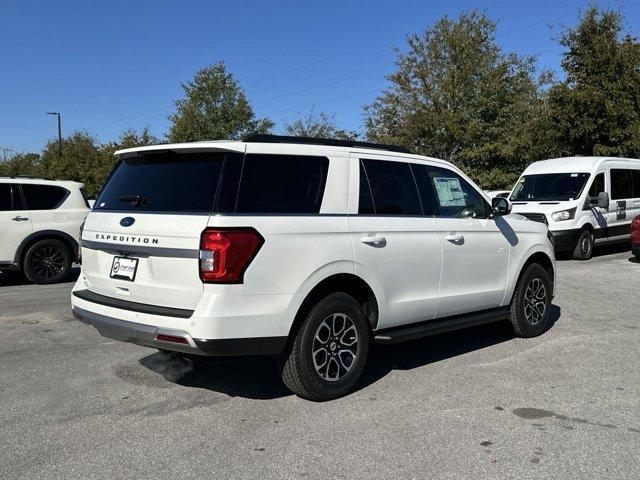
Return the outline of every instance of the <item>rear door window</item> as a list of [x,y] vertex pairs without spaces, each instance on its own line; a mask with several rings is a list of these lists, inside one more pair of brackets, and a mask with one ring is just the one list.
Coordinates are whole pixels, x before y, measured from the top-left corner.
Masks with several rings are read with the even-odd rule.
[[4,184],[0,183],[0,211],[13,211],[12,193],[12,189],[11,184]]
[[416,183],[410,165],[404,162],[363,159],[362,164],[369,182],[375,215],[423,215]]
[[21,185],[25,200],[27,210],[50,210],[58,208],[62,204],[69,194],[69,191],[65,188],[53,185],[23,184]]
[[329,161],[327,157],[286,155],[254,154],[247,154],[245,158],[240,177],[240,182],[236,206],[236,213],[307,214],[316,214],[320,212],[327,176]]
[[120,160],[111,174],[94,205],[94,210],[169,212],[208,213],[212,211],[216,192],[226,153],[211,152],[183,153],[171,151],[160,151],[142,154]]

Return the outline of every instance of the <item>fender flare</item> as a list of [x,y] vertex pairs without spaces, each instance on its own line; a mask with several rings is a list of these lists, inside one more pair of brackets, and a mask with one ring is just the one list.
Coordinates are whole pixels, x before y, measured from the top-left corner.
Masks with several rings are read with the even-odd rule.
[[556,283],[557,272],[556,268],[555,257],[552,251],[547,247],[541,244],[535,244],[528,249],[525,254],[521,255],[518,263],[509,276],[509,281],[502,304],[506,305],[510,304],[512,298],[517,284],[522,274],[524,265],[528,262],[531,257],[536,254],[541,253],[548,257],[553,267],[554,281],[554,286]]
[[71,251],[74,261],[77,260],[79,244],[72,236],[65,232],[57,230],[52,230],[42,230],[32,233],[23,239],[15,253],[14,262],[20,269],[22,267],[21,263],[24,251],[28,245],[40,239],[51,238],[62,240],[66,245],[71,247]]

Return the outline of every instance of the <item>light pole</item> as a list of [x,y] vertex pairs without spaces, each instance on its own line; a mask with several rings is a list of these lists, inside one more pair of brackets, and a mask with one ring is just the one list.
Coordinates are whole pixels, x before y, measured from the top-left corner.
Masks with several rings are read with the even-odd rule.
[[59,112],[47,112],[48,115],[53,115],[57,116],[58,136],[58,144],[59,156],[62,157],[62,146],[61,125],[61,116]]

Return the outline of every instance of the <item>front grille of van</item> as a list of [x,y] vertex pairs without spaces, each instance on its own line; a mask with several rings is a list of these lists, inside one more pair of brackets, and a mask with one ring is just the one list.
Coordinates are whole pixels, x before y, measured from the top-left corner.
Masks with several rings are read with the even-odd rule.
[[520,215],[521,215],[533,221],[534,221],[548,225],[548,223],[547,219],[545,215],[541,213],[520,213]]

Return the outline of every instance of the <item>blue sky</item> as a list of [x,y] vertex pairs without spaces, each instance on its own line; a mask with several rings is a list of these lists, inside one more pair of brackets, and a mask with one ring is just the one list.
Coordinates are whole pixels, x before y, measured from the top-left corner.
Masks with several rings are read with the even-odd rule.
[[[497,39],[506,51],[537,55],[539,67],[559,70],[561,49],[553,39],[564,25],[575,25],[579,12],[587,7],[590,0],[499,0],[488,2],[466,0],[434,1],[278,1],[178,1],[158,0],[60,1],[0,0],[0,144],[16,151],[39,151],[45,142],[56,135],[55,119],[44,114],[48,111],[61,111],[64,136],[76,130],[87,130],[103,143],[117,137],[124,129],[148,127],[157,135],[163,135],[168,129],[167,115],[173,111],[173,100],[182,96],[180,82],[188,81],[198,69],[222,59],[243,86],[258,115],[273,118],[280,133],[286,123],[312,110],[335,114],[336,122],[343,128],[361,131],[363,122],[362,106],[371,102],[386,85],[385,75],[394,69],[392,47],[404,48],[406,34],[419,32],[443,15],[455,16],[464,9],[479,8],[498,21]],[[621,4],[628,30],[637,36],[640,29],[640,1],[628,0]],[[597,4],[609,8],[615,2],[603,0]]]

